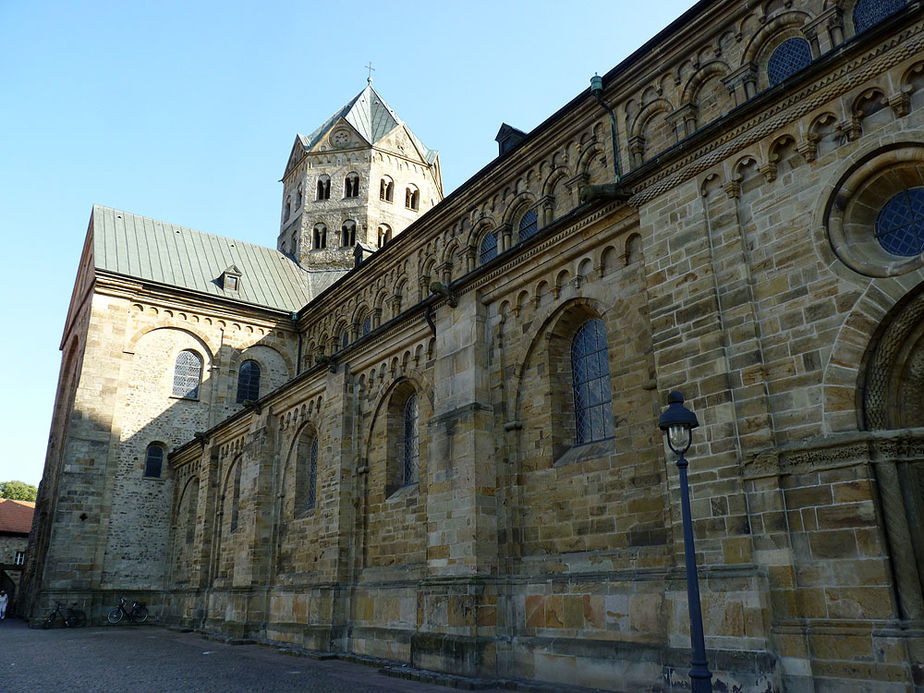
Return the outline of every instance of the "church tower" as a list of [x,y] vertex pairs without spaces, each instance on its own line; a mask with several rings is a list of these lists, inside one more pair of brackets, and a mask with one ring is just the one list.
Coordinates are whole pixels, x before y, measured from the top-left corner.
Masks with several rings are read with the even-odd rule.
[[438,153],[424,146],[374,89],[370,81],[367,87],[309,135],[298,134],[290,154],[283,178],[283,205],[277,248],[293,258],[305,269],[346,269],[353,267],[356,244],[371,252],[383,246],[443,198]]

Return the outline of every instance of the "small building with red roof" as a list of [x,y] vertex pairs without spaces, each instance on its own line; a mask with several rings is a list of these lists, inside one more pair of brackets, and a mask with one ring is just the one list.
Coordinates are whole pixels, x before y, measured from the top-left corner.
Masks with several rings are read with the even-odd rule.
[[25,562],[26,551],[35,508],[35,502],[9,499],[0,499],[0,589],[6,590],[10,597],[13,610],[15,610],[15,597]]

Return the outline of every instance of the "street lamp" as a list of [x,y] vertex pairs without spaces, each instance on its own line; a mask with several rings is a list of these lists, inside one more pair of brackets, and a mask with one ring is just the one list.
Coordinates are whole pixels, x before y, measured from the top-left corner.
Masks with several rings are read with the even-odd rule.
[[696,415],[683,406],[684,398],[679,391],[671,391],[668,397],[668,407],[659,418],[658,427],[667,434],[668,446],[677,456],[677,465],[679,472],[688,601],[692,655],[690,674],[692,693],[712,693],[711,675],[706,657],[699,587],[695,553],[687,475],[688,462],[684,456],[692,444],[692,429],[699,425]]

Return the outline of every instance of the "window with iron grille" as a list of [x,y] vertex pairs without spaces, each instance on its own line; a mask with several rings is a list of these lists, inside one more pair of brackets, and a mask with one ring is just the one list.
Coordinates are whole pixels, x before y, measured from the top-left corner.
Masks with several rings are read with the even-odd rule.
[[535,209],[530,209],[522,217],[519,224],[518,239],[520,243],[532,237],[537,233],[538,225],[537,213]]
[[246,360],[241,365],[239,369],[236,403],[242,403],[247,400],[254,401],[259,400],[259,395],[261,372],[259,364],[252,360]]
[[145,458],[144,477],[160,478],[162,473],[162,469],[165,453],[163,446],[159,444],[152,444],[147,447]]
[[497,256],[497,239],[493,233],[490,232],[485,235],[480,244],[479,265],[482,265],[493,259]]
[[612,437],[614,433],[612,412],[610,378],[606,332],[603,321],[595,318],[584,322],[573,337],[571,348],[571,356],[575,425],[575,444],[580,445]]
[[403,480],[405,485],[417,483],[419,479],[418,474],[419,453],[418,440],[418,401],[416,393],[407,399],[404,409],[403,426],[404,430],[403,441]]
[[924,187],[915,187],[900,192],[889,199],[882,208],[877,218],[875,228],[875,236],[881,247],[888,252],[898,256],[912,257],[924,253]]
[[185,350],[180,352],[176,359],[172,395],[179,397],[197,399],[202,372],[202,359],[195,351]]
[[901,10],[906,4],[906,0],[858,0],[853,11],[853,20],[856,33],[860,33],[870,28],[895,13]]
[[796,37],[785,40],[775,49],[768,60],[767,69],[768,82],[771,87],[783,81],[792,75],[810,65],[812,59],[810,45],[805,39]]

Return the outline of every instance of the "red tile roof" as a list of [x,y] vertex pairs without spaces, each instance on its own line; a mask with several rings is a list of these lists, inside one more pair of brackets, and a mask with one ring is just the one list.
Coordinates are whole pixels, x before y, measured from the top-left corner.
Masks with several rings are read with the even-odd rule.
[[4,499],[0,499],[0,533],[10,533],[27,534],[30,532],[35,506],[35,502]]

